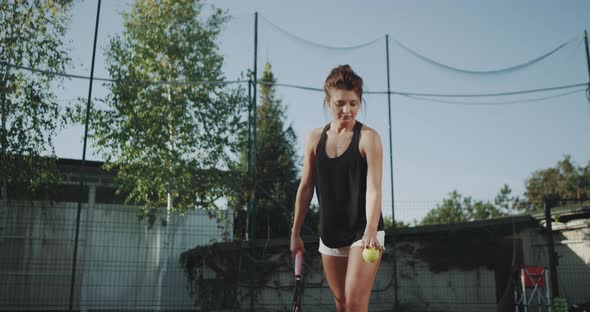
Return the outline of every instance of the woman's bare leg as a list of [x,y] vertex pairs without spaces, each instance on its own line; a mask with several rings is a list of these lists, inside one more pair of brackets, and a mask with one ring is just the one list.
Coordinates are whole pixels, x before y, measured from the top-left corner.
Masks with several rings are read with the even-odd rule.
[[345,312],[346,306],[345,287],[346,283],[347,269],[349,261],[347,257],[327,256],[322,254],[322,263],[325,274],[334,297],[337,312]]
[[359,312],[368,311],[368,306],[372,288],[381,259],[381,253],[377,262],[371,263],[365,262],[362,256],[362,247],[351,247],[349,253],[345,284],[346,312]]

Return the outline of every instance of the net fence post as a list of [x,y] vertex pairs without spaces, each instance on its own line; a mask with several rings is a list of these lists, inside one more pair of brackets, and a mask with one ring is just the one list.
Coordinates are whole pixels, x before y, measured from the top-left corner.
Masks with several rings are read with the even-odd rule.
[[[257,168],[256,164],[257,130],[257,61],[258,35],[258,12],[255,12],[254,19],[254,59],[252,75],[252,120],[250,124],[252,128],[251,157],[251,192],[249,218],[250,222],[249,231],[250,253],[252,257],[255,251],[254,242],[256,238],[256,182]],[[250,287],[249,291],[250,299],[250,311],[254,311],[255,301],[255,292],[254,288],[255,284],[255,274],[257,273],[252,270],[249,275],[250,277]]]
[[586,94],[588,102],[590,103],[590,55],[588,41],[588,35],[587,30],[584,30],[584,34],[585,50],[587,66],[588,75],[589,77],[588,86],[586,90]]
[[79,198],[77,206],[73,254],[72,269],[70,286],[69,305],[69,311],[73,311],[73,306],[77,269],[79,234],[80,218],[82,203],[84,196],[84,174],[87,148],[88,132],[91,104],[92,91],[96,53],[98,31],[100,16],[101,0],[98,0],[97,6],[95,27],[93,45],[91,68],[89,83],[89,87],[86,110],[84,139],[83,148],[82,159],[80,167],[80,185]]
[[394,311],[399,308],[398,288],[397,269],[397,258],[395,246],[396,240],[395,230],[396,230],[394,191],[393,170],[393,157],[392,138],[391,105],[390,73],[389,46],[389,36],[387,33],[385,37],[386,41],[386,58],[387,80],[388,113],[388,124],[389,150],[390,172],[390,181],[391,203],[392,224],[392,228],[393,246],[392,250],[393,268],[392,272],[394,283]]
[[546,197],[543,201],[546,225],[546,234],[548,251],[549,257],[550,279],[550,287],[555,290],[551,293],[555,296],[559,296],[559,290],[557,272],[557,255],[555,251],[552,227],[552,221],[551,208],[555,205],[548,205]]

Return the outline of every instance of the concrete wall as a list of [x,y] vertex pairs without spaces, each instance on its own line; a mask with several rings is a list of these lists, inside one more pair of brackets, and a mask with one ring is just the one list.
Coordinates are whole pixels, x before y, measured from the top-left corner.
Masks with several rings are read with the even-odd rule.
[[[484,266],[477,266],[472,269],[451,268],[443,271],[433,270],[428,262],[419,256],[422,245],[420,236],[397,244],[398,281],[399,285],[398,293],[400,304],[404,311],[496,311],[496,300],[494,271]],[[288,250],[288,241],[267,243],[262,256],[259,248],[266,245],[261,241],[256,252],[260,255],[256,256],[241,254],[243,270],[247,271],[251,264],[243,265],[253,257],[258,266],[274,267],[273,271],[268,274],[257,272],[258,276],[262,275],[263,284],[255,282],[251,285],[247,275],[243,276],[236,290],[240,308],[247,311],[252,303],[255,311],[289,311],[293,293],[294,282],[291,256]],[[334,311],[334,301],[321,265],[321,257],[317,250],[317,240],[305,239],[306,253],[304,261],[304,274],[305,290],[303,300],[305,311]],[[386,248],[371,295],[370,311],[392,311],[394,304],[393,245],[386,242]],[[224,273],[209,270],[203,275],[202,292],[210,294],[220,293],[223,289],[216,284]],[[255,287],[255,302],[251,301],[251,286]],[[224,311],[221,306],[211,307],[213,310]],[[217,298],[213,300],[222,303],[221,299]],[[225,289],[232,286],[224,285]]]
[[[192,309],[194,305],[186,287],[187,280],[179,261],[179,254],[196,246],[223,240],[225,229],[232,238],[231,227],[224,223],[221,227],[214,220],[210,220],[205,212],[199,211],[182,216],[174,216],[169,226],[163,227],[157,223],[150,230],[144,222],[137,219],[137,208],[130,206],[92,203],[83,205],[80,226],[77,273],[74,298],[74,308],[82,310],[95,309],[130,309],[152,307],[157,303],[158,276],[165,257],[169,258],[164,278],[161,305],[170,308]],[[75,219],[77,203],[59,203],[52,205],[35,202],[10,202],[7,211],[7,227],[0,237],[0,309],[34,309],[38,310],[57,309],[67,309],[69,304],[74,240]],[[166,231],[170,231],[169,252],[161,257],[166,236]]]
[[[546,237],[541,226],[533,221],[516,225],[512,230],[509,223],[502,228],[486,227],[457,230],[450,226],[445,230],[421,233],[418,228],[411,234],[400,235],[395,248],[397,258],[398,284],[398,298],[402,311],[513,311],[512,264],[548,265]],[[588,220],[578,220],[554,226],[556,250],[561,258],[558,269],[560,296],[567,298],[569,303],[582,303],[590,301],[590,276]],[[256,288],[255,301],[251,302],[248,280],[243,278],[236,291],[240,308],[247,310],[252,303],[256,311],[288,311],[293,289],[292,261],[288,252],[288,241],[258,245],[265,246],[264,257],[255,260],[277,268],[271,273],[264,277],[264,285]],[[334,311],[333,299],[321,265],[321,259],[317,251],[317,240],[307,239],[304,275],[306,288],[303,300],[307,311]],[[385,243],[387,249],[378,273],[371,298],[370,311],[391,311],[394,303],[393,260],[393,246],[390,241]],[[221,275],[211,271],[204,276],[204,287],[215,288],[214,281]],[[243,255],[244,259],[251,256]]]
[[[557,270],[559,291],[559,295],[568,299],[568,303],[581,303],[590,302],[590,219],[583,219],[579,220],[573,220],[561,223],[553,223],[553,235],[555,250],[558,255],[558,263]],[[547,243],[546,237],[538,231],[528,231],[522,238],[528,248],[525,249],[525,263],[536,265],[549,266]]]
[[[196,247],[223,241],[224,229],[202,212],[174,217],[169,227],[163,228],[157,224],[151,229],[137,219],[137,207],[91,203],[82,208],[79,244],[78,272],[75,285],[74,308],[84,310],[115,310],[151,308],[157,304],[156,295],[166,230],[170,233],[170,250],[161,301],[162,310],[194,310],[199,304],[199,291],[208,291],[217,301],[209,306],[222,305],[230,300],[237,303],[242,310],[248,310],[252,304],[256,311],[289,311],[293,289],[293,273],[287,240],[255,242],[255,257],[242,250],[231,259],[220,257],[244,269],[237,284],[228,283],[229,276],[223,274],[223,263],[219,260],[215,269],[205,265],[197,268],[200,285],[194,289],[196,295],[191,298],[184,269],[179,262],[180,255]],[[488,226],[464,228],[448,226],[436,231],[419,228],[400,233],[395,248],[388,236],[386,250],[372,293],[370,311],[391,311],[394,304],[393,250],[397,257],[398,300],[404,311],[509,311],[511,307],[510,268],[512,262],[539,265],[548,265],[546,238],[541,225],[529,224],[507,230]],[[68,308],[71,276],[76,203],[44,204],[40,202],[11,203],[6,214],[6,229],[0,234],[0,310],[43,310]],[[560,257],[558,269],[560,295],[567,298],[570,303],[590,302],[590,219],[553,223],[556,250]],[[306,289],[304,297],[306,311],[333,311],[333,301],[317,250],[317,239],[307,238],[304,271]],[[262,287],[253,289],[248,277],[264,279]],[[257,269],[249,271],[245,263],[250,263]]]

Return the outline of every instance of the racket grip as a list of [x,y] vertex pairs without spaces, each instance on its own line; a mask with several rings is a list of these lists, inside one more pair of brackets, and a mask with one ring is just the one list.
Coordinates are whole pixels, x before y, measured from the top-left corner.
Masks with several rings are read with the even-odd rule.
[[298,251],[295,257],[295,275],[297,276],[301,275],[302,267],[302,256],[303,256],[301,251]]

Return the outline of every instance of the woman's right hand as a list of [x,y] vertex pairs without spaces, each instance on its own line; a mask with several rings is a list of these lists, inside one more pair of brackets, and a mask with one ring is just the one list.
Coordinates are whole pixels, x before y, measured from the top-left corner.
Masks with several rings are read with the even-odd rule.
[[295,256],[300,249],[303,255],[305,252],[304,247],[304,243],[300,236],[300,235],[294,233],[292,234],[291,235],[290,246],[290,250],[293,258]]

